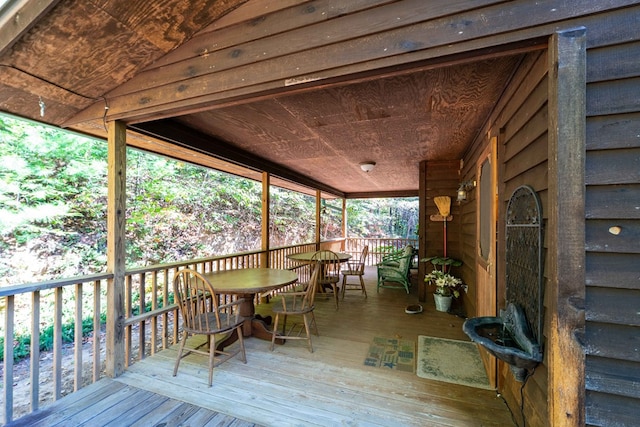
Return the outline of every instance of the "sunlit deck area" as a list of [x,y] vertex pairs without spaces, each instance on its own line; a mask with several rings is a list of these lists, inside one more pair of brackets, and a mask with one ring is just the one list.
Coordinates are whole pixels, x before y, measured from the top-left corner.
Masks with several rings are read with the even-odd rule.
[[[215,369],[212,388],[207,386],[207,362],[203,356],[191,355],[183,359],[177,377],[172,375],[176,354],[175,346],[135,363],[116,379],[103,379],[25,417],[17,419],[11,425],[125,425],[154,426],[166,425],[301,426],[369,425],[374,426],[497,426],[514,425],[509,410],[501,398],[493,391],[420,378],[415,373],[365,366],[364,360],[374,337],[393,337],[414,340],[423,335],[462,340],[467,339],[461,329],[463,318],[435,311],[432,300],[422,304],[426,310],[419,314],[405,314],[406,305],[416,303],[415,288],[408,296],[403,290],[383,289],[376,293],[376,267],[367,267],[365,279],[369,296],[366,300],[358,291],[348,291],[337,312],[332,298],[317,297],[315,312],[320,336],[313,336],[314,353],[309,352],[304,341],[290,341],[269,351],[270,342],[252,338],[246,339],[247,365],[234,357]],[[272,302],[257,306],[257,312],[265,316],[271,313]]]

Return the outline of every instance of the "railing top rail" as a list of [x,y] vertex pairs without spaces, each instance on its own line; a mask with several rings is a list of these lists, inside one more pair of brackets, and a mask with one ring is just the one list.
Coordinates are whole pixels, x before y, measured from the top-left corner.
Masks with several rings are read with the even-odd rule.
[[80,283],[84,283],[98,281],[113,278],[113,273],[99,273],[97,274],[87,275],[68,278],[55,279],[47,281],[23,284],[5,287],[0,287],[0,297],[19,294],[28,293],[61,287]]
[[[113,278],[113,274],[104,272],[95,274],[65,278],[56,279],[40,282],[22,284],[4,287],[0,287],[0,297],[28,293],[72,285],[79,283],[85,283],[109,279]],[[265,252],[262,250],[253,250],[238,253],[215,256],[203,258],[162,264],[158,264],[150,266],[130,268],[126,270],[126,275],[133,275],[175,268],[191,264],[196,264],[237,257],[255,255]],[[315,242],[302,243],[271,248],[270,251],[275,251],[315,244]],[[326,239],[322,242],[330,242],[344,240],[348,240],[349,238]],[[365,239],[368,240],[381,240],[381,238]]]
[[202,263],[225,259],[259,254],[265,252],[262,250],[255,250],[230,254],[229,254],[182,261],[178,261],[170,263],[158,264],[150,266],[129,268],[125,270],[127,274],[136,274],[157,271],[179,267],[185,265]]
[[270,247],[270,251],[275,251],[288,249],[305,246],[313,245],[317,244],[314,242],[306,242],[308,243],[303,243],[274,247]]

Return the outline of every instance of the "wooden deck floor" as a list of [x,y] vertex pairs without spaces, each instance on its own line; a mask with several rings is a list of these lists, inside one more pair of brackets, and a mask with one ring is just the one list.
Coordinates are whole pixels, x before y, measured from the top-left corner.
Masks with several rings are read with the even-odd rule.
[[[176,353],[174,347],[135,364],[117,379],[104,379],[14,422],[10,425],[119,426],[255,426],[505,426],[514,425],[510,412],[496,392],[419,378],[416,374],[364,366],[363,362],[372,339],[376,336],[417,340],[418,335],[467,340],[461,329],[463,319],[450,314],[435,312],[432,301],[424,302],[425,312],[409,316],[404,311],[405,306],[417,302],[416,296],[400,290],[382,289],[378,295],[375,289],[375,268],[366,273],[369,298],[365,299],[356,291],[349,291],[337,312],[332,299],[318,298],[316,312],[320,336],[313,338],[314,353],[309,353],[305,341],[291,341],[269,352],[269,343],[255,338],[246,340],[248,364],[243,364],[237,357],[215,368],[213,387],[207,386],[206,361],[200,356],[189,356],[182,361],[177,377],[171,376]],[[270,304],[258,306],[258,313],[270,315]]]

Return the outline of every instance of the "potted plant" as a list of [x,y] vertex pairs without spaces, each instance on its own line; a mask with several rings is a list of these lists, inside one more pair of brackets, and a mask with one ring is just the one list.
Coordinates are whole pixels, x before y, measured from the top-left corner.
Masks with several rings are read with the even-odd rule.
[[431,262],[434,269],[439,270],[445,273],[449,273],[451,267],[456,267],[462,265],[462,261],[458,260],[449,257],[431,256],[433,257],[424,258],[419,261],[424,262]]
[[448,312],[453,298],[458,298],[465,287],[461,279],[454,276],[449,273],[451,267],[462,265],[461,261],[452,259],[447,257],[432,257],[421,260],[430,262],[434,265],[434,269],[430,273],[425,275],[424,281],[436,287],[434,294],[434,300],[438,311]]

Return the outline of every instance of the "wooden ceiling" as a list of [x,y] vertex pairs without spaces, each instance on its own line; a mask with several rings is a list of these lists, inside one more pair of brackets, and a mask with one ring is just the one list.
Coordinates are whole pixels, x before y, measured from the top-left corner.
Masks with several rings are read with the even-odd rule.
[[[344,5],[342,1],[266,0],[167,0],[160,2],[121,0],[72,0],[48,1],[22,0],[0,20],[0,111],[105,138],[105,121],[116,119],[126,122],[131,130],[128,141],[131,145],[257,179],[263,169],[274,174],[274,183],[293,188],[292,181],[342,196],[417,194],[419,163],[424,160],[457,160],[470,147],[521,59],[528,50],[539,48],[536,42],[462,53],[465,49],[426,44],[452,16],[465,14],[464,7],[444,2],[436,8],[420,1],[356,0]],[[377,165],[371,173],[362,172],[359,163],[372,160]],[[30,22],[17,24],[16,16],[30,16]]]

